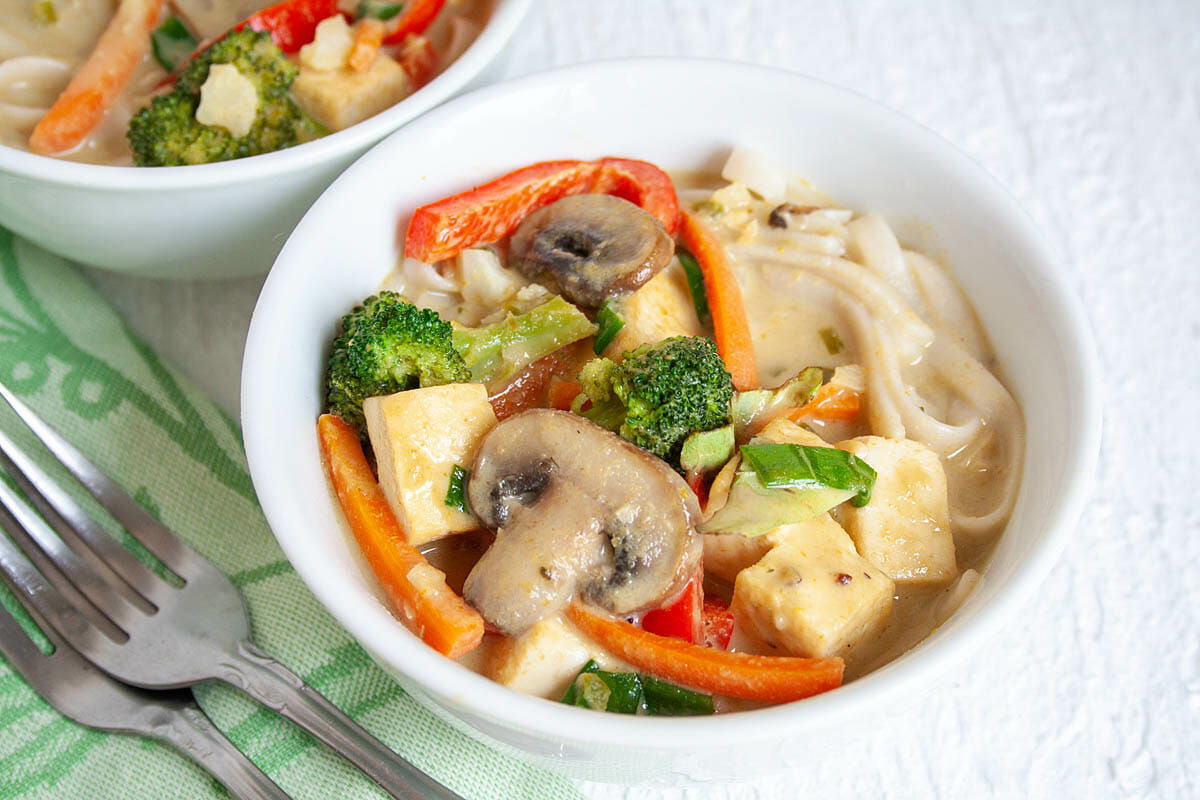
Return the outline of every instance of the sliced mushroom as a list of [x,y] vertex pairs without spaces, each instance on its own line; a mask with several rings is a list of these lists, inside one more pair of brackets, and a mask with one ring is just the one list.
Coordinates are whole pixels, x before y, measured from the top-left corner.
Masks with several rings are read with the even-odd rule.
[[670,262],[674,251],[673,241],[655,217],[632,203],[613,196],[601,194],[583,194],[566,197],[533,212],[519,225],[510,242],[509,265],[531,279],[542,283],[575,304],[586,307],[598,307],[610,296],[632,292],[645,283]]
[[768,219],[768,223],[771,227],[776,228],[787,229],[793,217],[801,217],[819,209],[817,206],[799,206],[788,201],[777,206],[771,211]]
[[674,593],[694,573],[703,546],[693,528],[700,515],[694,494],[669,465],[582,417],[559,411],[538,408],[503,420],[485,436],[477,453],[468,490],[472,507],[484,523],[498,532],[494,543],[474,567],[464,584],[464,596],[497,630],[517,635],[544,617],[558,613],[578,591],[590,602],[621,614],[655,606]]

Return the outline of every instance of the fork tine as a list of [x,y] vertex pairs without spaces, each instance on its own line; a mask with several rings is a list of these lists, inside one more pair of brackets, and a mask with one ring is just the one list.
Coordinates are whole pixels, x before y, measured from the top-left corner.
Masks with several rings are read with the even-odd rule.
[[[49,625],[42,625],[43,629],[51,626],[77,650],[102,654],[113,654],[113,648],[121,646],[90,620],[83,610],[70,602],[59,592],[8,537],[0,535],[0,569],[5,573],[6,581],[18,595],[25,607],[36,611]],[[0,509],[0,526],[17,538],[24,533],[19,523],[6,509]]]
[[[111,536],[22,449],[0,430],[0,463],[4,464],[24,491],[64,540],[77,555],[92,555],[93,567],[114,573],[112,584],[128,599],[147,613],[152,613],[160,593],[168,588],[157,576],[142,564],[124,547]],[[87,549],[71,547],[81,539]]]
[[186,580],[189,566],[199,557],[137,503],[117,484],[95,466],[74,446],[64,438],[22,401],[4,384],[0,382],[0,395],[36,436],[92,495],[137,539],[154,555],[180,577]]
[[23,540],[31,542],[49,559],[76,591],[83,595],[102,613],[120,628],[125,629],[130,621],[130,615],[136,612],[133,607],[73,551],[62,540],[24,501],[8,484],[0,481],[0,502],[19,526],[24,537],[10,528],[10,533],[19,546]]
[[[36,679],[45,672],[39,668],[49,656],[40,650],[9,611],[0,606],[0,651],[19,673],[26,676],[27,681],[42,694]],[[34,612],[30,614],[38,628],[54,646],[58,651],[62,641],[49,625],[44,624]],[[29,608],[25,605],[25,610],[29,613]]]

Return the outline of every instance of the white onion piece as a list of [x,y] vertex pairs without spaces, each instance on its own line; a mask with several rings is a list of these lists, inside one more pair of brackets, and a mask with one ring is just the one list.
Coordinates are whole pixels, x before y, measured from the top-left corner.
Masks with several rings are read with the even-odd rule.
[[763,154],[750,148],[740,145],[734,147],[721,172],[721,176],[727,180],[741,183],[768,202],[773,203],[781,202],[787,195],[787,184],[783,172]]

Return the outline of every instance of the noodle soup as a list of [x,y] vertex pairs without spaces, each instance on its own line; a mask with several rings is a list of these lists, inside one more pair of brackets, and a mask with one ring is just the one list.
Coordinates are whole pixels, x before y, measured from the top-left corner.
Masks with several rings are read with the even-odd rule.
[[[882,217],[839,206],[752,151],[736,147],[720,176],[680,174],[673,180],[654,165],[622,158],[538,163],[413,211],[403,259],[380,289],[346,317],[326,374],[328,410],[318,424],[331,478],[358,542],[402,620],[434,648],[515,690],[590,708],[633,713],[700,714],[801,699],[870,672],[914,646],[951,615],[972,590],[1016,500],[1024,448],[1022,412],[995,373],[991,350],[970,306],[943,265],[902,244]],[[374,470],[359,451],[359,437],[374,452]]]
[[[183,69],[187,56],[273,4],[265,0],[182,0],[164,5],[155,0],[127,0],[123,5],[104,0],[0,0],[0,17],[6,21],[0,32],[0,145],[85,163],[125,166],[136,164],[129,142],[130,120],[156,98],[172,92],[170,68]],[[287,56],[305,77],[290,92],[302,111],[316,121],[314,136],[343,129],[398,102],[451,64],[473,42],[491,12],[492,0],[448,0],[438,15],[413,38],[384,43],[366,77],[359,77],[350,66],[323,64],[301,52],[300,45],[312,43],[314,32],[307,29],[302,40],[284,47]],[[120,86],[83,134],[66,138],[51,137],[48,147],[31,146],[31,137],[89,63],[92,70],[103,72],[111,66]],[[152,28],[106,50],[108,64],[92,64],[102,53],[97,47],[121,6],[143,3],[153,16]],[[385,3],[287,0],[279,5],[300,4],[328,7],[328,13],[352,19],[377,13],[387,16]],[[349,26],[350,33],[325,38],[345,41],[363,26],[361,18]],[[175,59],[162,55],[180,41],[189,43]],[[280,42],[279,29],[253,22],[249,27],[267,31]],[[358,108],[347,114],[337,108],[334,96],[350,98],[339,102]],[[212,160],[224,160],[235,149],[230,147]],[[128,69],[119,69],[115,62],[128,59]],[[399,19],[399,15],[382,22],[385,26]],[[180,26],[164,32],[171,21]]]

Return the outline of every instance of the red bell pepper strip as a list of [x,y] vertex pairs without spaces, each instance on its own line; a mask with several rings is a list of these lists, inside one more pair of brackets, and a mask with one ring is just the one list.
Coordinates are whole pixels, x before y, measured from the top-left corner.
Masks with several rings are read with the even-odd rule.
[[416,90],[428,83],[436,74],[438,67],[439,56],[436,49],[428,39],[419,35],[411,35],[405,40],[399,55],[399,62]]
[[734,627],[734,617],[727,604],[719,596],[705,595],[702,612],[703,643],[709,647],[727,651]]
[[444,5],[445,0],[408,0],[403,11],[398,15],[387,21],[387,30],[384,40],[384,44],[391,44],[403,41],[410,34],[421,34],[434,20]]
[[700,582],[702,573],[690,579],[676,600],[662,608],[649,611],[642,616],[641,625],[644,630],[663,636],[671,637],[694,644],[702,641],[703,628],[701,615],[703,590]]
[[473,189],[415,209],[407,231],[405,251],[407,256],[429,263],[453,257],[463,249],[480,243],[496,241],[513,232],[530,212],[569,195],[592,192],[610,193],[637,204],[659,219],[669,233],[673,234],[679,222],[679,210],[673,185],[667,174],[650,163],[626,159],[606,158],[596,161],[567,160],[542,162],[520,169]]
[[257,31],[270,33],[275,44],[286,53],[295,53],[303,46],[313,41],[317,24],[327,18],[340,13],[338,0],[284,0],[252,15],[234,27],[233,31],[240,31],[246,28]]
[[574,400],[582,391],[582,386],[575,380],[557,380],[550,383],[548,402],[550,408],[561,410],[570,410]]
[[673,236],[679,225],[680,215],[675,188],[669,176],[654,164],[642,160],[615,158],[602,158],[597,163],[599,168],[594,184],[586,191],[614,195],[641,207],[654,216],[662,223],[667,233]]

